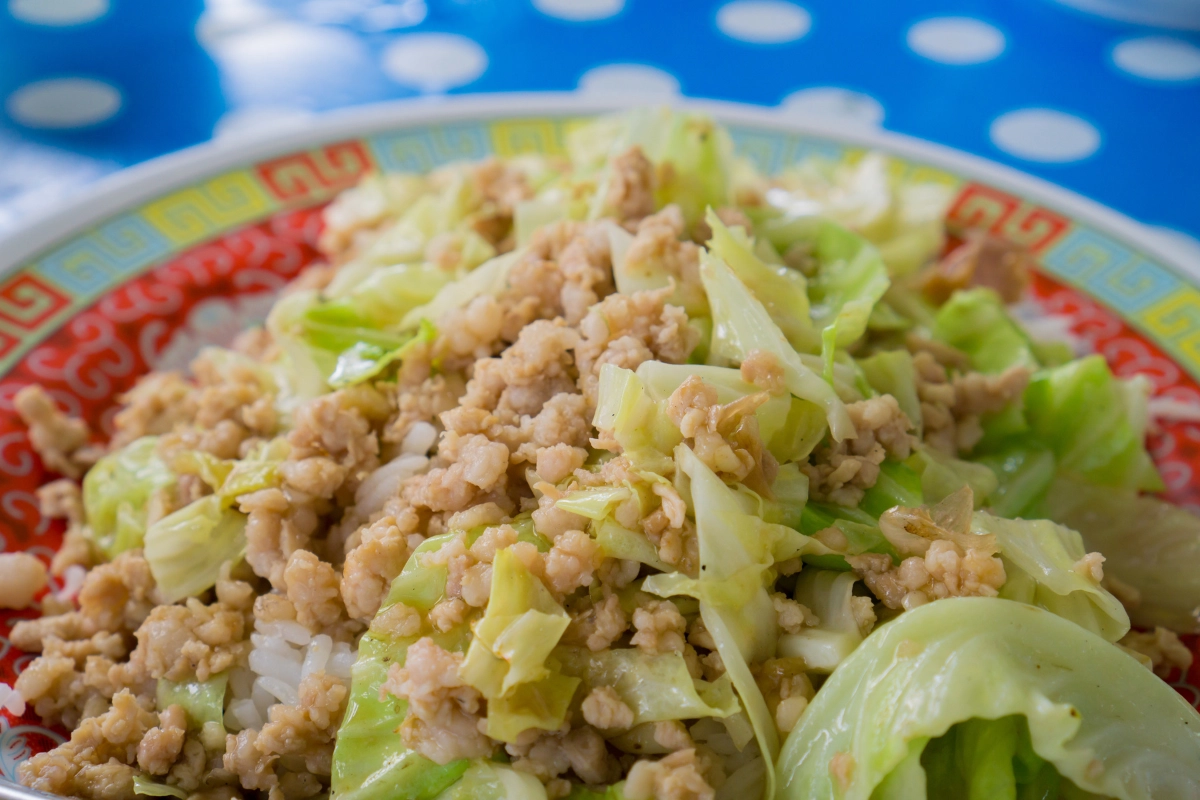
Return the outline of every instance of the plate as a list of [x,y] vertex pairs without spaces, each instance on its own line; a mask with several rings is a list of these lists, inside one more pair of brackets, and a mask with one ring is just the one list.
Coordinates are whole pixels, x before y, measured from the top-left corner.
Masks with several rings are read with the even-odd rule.
[[[496,95],[383,105],[333,114],[290,133],[206,144],[121,173],[61,210],[0,243],[0,456],[0,545],[7,551],[26,550],[48,559],[62,540],[62,525],[40,518],[34,492],[48,478],[12,406],[13,395],[34,381],[46,387],[66,411],[108,433],[117,397],[150,369],[183,369],[203,345],[228,345],[238,331],[263,319],[280,287],[320,256],[315,248],[324,203],[371,171],[425,171],[454,160],[530,153],[562,153],[565,133],[586,118],[620,105],[557,95]],[[955,195],[948,214],[953,224],[984,229],[1029,248],[1039,264],[1026,304],[1044,324],[1106,358],[1118,376],[1147,375],[1157,396],[1200,406],[1200,266],[1178,260],[1136,222],[1065,190],[977,158],[896,134],[784,119],[772,112],[730,104],[698,102],[680,105],[711,114],[729,127],[736,149],[769,174],[806,157],[852,162],[872,148],[888,152],[903,175],[948,185]],[[1200,425],[1164,422],[1150,442],[1172,501],[1200,511]],[[43,728],[31,711],[22,719],[0,710],[0,776],[13,781],[19,762],[64,740],[64,731]],[[0,637],[0,680],[10,684],[31,658]],[[1176,675],[1171,683],[1196,707],[1200,702],[1200,641],[1187,638],[1197,657],[1190,676]],[[0,615],[0,636],[6,637],[13,621],[34,613]],[[0,785],[0,797],[37,796],[20,788]]]

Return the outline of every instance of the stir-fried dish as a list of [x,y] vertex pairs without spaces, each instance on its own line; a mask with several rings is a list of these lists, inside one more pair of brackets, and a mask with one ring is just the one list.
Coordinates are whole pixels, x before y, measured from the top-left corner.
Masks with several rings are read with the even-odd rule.
[[16,623],[10,640],[34,657],[1,701],[69,731],[65,743],[20,765],[25,786],[90,800],[154,797],[292,800],[682,800],[1200,798],[1200,716],[1160,677],[1192,661],[1177,635],[1200,627],[1200,519],[1152,496],[1164,486],[1146,449],[1149,383],[1114,376],[1104,359],[1034,335],[1014,310],[1029,280],[1030,256],[986,232],[945,228],[950,189],[870,153],[850,167],[808,162],[768,178],[734,155],[727,132],[702,116],[645,110],[578,125],[563,156],[527,156],[367,178],[324,210],[323,262],[304,271],[277,301],[264,327],[197,356],[188,374],[152,372],[124,396],[104,441],[33,385],[14,398],[46,467],[64,477],[41,488],[43,514],[68,520],[65,541],[49,568],[64,588],[47,592],[45,566],[30,554],[0,555],[0,602],[14,608],[38,603],[43,616]]

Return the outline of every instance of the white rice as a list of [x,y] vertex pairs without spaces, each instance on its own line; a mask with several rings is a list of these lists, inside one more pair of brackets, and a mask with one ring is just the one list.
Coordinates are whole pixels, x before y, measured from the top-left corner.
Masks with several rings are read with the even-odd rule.
[[21,693],[14,688],[4,683],[0,683],[0,709],[8,711],[15,716],[21,716],[25,713],[26,707],[26,703]]
[[294,705],[299,703],[299,685],[304,678],[322,670],[348,685],[357,653],[347,642],[334,642],[330,636],[323,634],[313,636],[305,627],[294,621],[277,621],[268,623],[256,622],[251,638],[252,648],[249,657],[249,669],[237,668],[230,672],[228,685],[231,697],[224,719],[227,730],[234,732],[248,728],[259,729],[269,718],[270,708],[278,703]]
[[357,490],[355,497],[355,510],[357,515],[365,519],[381,509],[387,501],[398,494],[403,481],[425,471],[429,465],[428,453],[437,440],[437,429],[429,422],[419,422],[412,425],[402,441],[399,455],[367,476]]
[[426,455],[433,446],[437,439],[437,429],[430,423],[421,421],[413,424],[401,442],[401,453],[408,454]]
[[67,567],[63,574],[61,587],[59,591],[55,593],[57,598],[64,602],[72,602],[82,587],[86,577],[87,569],[80,565],[72,565]]

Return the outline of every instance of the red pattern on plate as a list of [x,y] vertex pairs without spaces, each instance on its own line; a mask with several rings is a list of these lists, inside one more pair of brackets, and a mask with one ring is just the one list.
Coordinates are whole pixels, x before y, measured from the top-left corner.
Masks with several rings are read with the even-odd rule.
[[[226,344],[245,323],[221,326],[222,317],[206,331],[197,331],[196,318],[213,309],[238,316],[225,307],[246,301],[261,310],[285,282],[319,257],[315,245],[320,224],[319,207],[277,214],[270,220],[194,248],[120,287],[75,317],[25,357],[0,383],[0,542],[7,551],[28,550],[48,560],[62,540],[63,525],[39,517],[35,489],[51,477],[33,453],[24,428],[12,407],[12,397],[21,386],[36,382],[46,387],[67,412],[83,417],[97,431],[107,436],[118,396],[150,369],[172,367],[201,344]],[[1069,318],[1071,331],[1107,358],[1118,375],[1146,374],[1158,394],[1200,403],[1200,387],[1159,350],[1107,309],[1042,275],[1036,275],[1031,296],[1047,312]],[[952,213],[958,223],[981,224],[1042,250],[1061,233],[1060,218],[993,190],[986,194],[965,192]],[[1200,510],[1200,426],[1176,422],[1151,438],[1151,450],[1169,486],[1170,499]],[[12,768],[27,755],[44,751],[61,741],[64,731],[44,728],[30,709],[22,719],[0,711],[0,749],[11,756],[0,760],[0,775],[13,780]],[[340,152],[342,172],[326,170],[335,154],[324,164],[287,165],[289,185],[279,184],[279,196],[293,199],[312,190],[342,183],[357,169],[355,154]],[[14,282],[0,290],[0,318],[42,318],[62,308],[46,287]],[[0,680],[10,684],[33,656],[13,649],[7,637],[15,620],[36,616],[33,611],[0,613]],[[1196,707],[1200,702],[1200,640],[1187,637],[1198,658],[1186,683],[1177,678],[1172,684]]]

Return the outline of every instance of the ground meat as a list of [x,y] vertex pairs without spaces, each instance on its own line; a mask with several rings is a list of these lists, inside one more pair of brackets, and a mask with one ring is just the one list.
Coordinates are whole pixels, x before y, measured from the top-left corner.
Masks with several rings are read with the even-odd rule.
[[80,526],[84,523],[84,513],[81,490],[78,484],[68,479],[61,479],[45,484],[37,489],[40,513],[45,517],[51,519],[66,519],[71,527]]
[[1073,570],[1077,573],[1097,584],[1100,585],[1104,579],[1103,564],[1106,560],[1104,556],[1097,552],[1092,552],[1086,554],[1073,565]]
[[350,618],[368,622],[378,609],[393,580],[403,567],[411,552],[408,536],[414,536],[420,521],[412,508],[406,508],[401,514],[385,516],[362,529],[356,546],[347,553],[340,585],[341,596]]
[[398,639],[414,636],[420,632],[422,625],[422,617],[420,611],[401,603],[396,603],[375,615],[370,624],[370,631],[380,636],[386,636]]
[[767,494],[777,472],[777,464],[761,442],[755,410],[770,399],[766,391],[744,397],[724,405],[719,404],[716,389],[708,385],[699,376],[690,376],[668,397],[667,414],[703,463],[728,482],[741,482],[754,491]]
[[148,730],[137,747],[137,764],[143,770],[153,775],[165,775],[178,757],[183,747],[187,729],[187,716],[182,706],[172,705],[160,712],[158,725]]
[[66,640],[88,638],[100,631],[119,631],[131,633],[141,625],[154,606],[153,594],[154,582],[147,563],[139,551],[127,551],[110,563],[101,565],[89,572],[78,596],[80,609],[60,615],[20,621],[15,624],[10,636],[14,645],[25,651],[41,652],[45,637],[52,636]]
[[383,438],[384,442],[401,443],[416,422],[432,423],[443,412],[456,406],[459,398],[465,389],[465,383],[460,376],[451,373],[422,378],[415,385],[401,384],[394,386],[384,384],[385,391],[391,392],[391,401],[396,409],[385,424]]
[[624,796],[629,800],[712,800],[715,796],[715,790],[706,779],[707,765],[698,757],[696,749],[684,749],[672,753],[657,761],[638,760],[630,769],[624,785]]
[[774,658],[754,666],[753,671],[757,683],[781,733],[787,733],[792,729],[815,694],[815,690],[806,672],[807,666],[801,658]]
[[512,215],[516,204],[533,196],[522,171],[511,164],[493,158],[482,162],[471,169],[471,175],[482,201],[472,223],[473,230],[498,249],[511,249],[511,243],[504,242],[512,229]]
[[552,547],[545,557],[545,573],[546,583],[551,592],[559,596],[565,596],[580,587],[592,585],[595,569],[599,566],[602,556],[594,539],[580,531],[568,531],[555,539]]
[[536,470],[540,478],[552,484],[557,484],[574,473],[574,471],[582,467],[589,453],[585,448],[572,446],[564,443],[560,443],[547,447],[543,447],[537,451],[535,460]]
[[655,178],[653,165],[645,155],[639,146],[635,145],[611,160],[609,171],[609,183],[604,205],[614,210],[618,220],[623,221],[638,220],[653,213],[655,205],[654,198]]
[[591,225],[583,228],[559,255],[558,266],[563,278],[563,284],[560,295],[563,317],[569,325],[577,325],[587,313],[590,307],[613,290],[610,239],[604,225]]
[[638,292],[631,295],[614,294],[593,307],[580,325],[581,340],[575,352],[579,375],[579,385],[589,404],[594,405],[600,370],[606,362],[632,370],[647,360],[659,360],[669,363],[683,363],[698,342],[698,331],[688,325],[686,313],[679,307],[666,304],[672,290],[668,287],[660,290]]
[[847,561],[876,596],[888,607],[894,609],[910,609],[934,600],[947,597],[970,596],[996,597],[1006,578],[1002,562],[998,558],[978,549],[964,550],[954,542],[942,540],[932,543],[924,557],[912,556],[903,560],[899,566],[893,566],[890,556],[870,553],[847,557]]
[[1166,678],[1176,669],[1186,675],[1193,662],[1193,656],[1188,647],[1181,642],[1175,633],[1162,627],[1156,627],[1153,632],[1130,631],[1120,640],[1118,644],[1146,658],[1150,666],[1156,673]]
[[1032,373],[1027,366],[1012,366],[999,375],[987,375],[976,372],[959,373],[950,378],[945,367],[929,353],[923,351],[915,354],[914,361],[917,377],[917,389],[921,404],[923,423],[922,436],[926,443],[938,450],[950,455],[969,452],[983,436],[980,416],[1002,410],[1021,397]]
[[47,571],[42,561],[35,556],[22,552],[0,554],[0,608],[17,609],[26,608],[33,604],[35,596],[44,589],[47,583]]
[[628,629],[629,621],[616,595],[610,594],[598,603],[590,605],[574,616],[563,638],[564,643],[584,644],[594,653],[606,649],[619,639]]
[[298,687],[299,701],[298,705],[276,704],[269,709],[268,720],[256,737],[254,746],[265,755],[303,756],[309,772],[328,776],[327,755],[343,715],[349,690],[341,680],[322,671],[317,671],[304,678]]
[[996,596],[1006,579],[1003,563],[997,555],[998,547],[994,536],[974,534],[969,531],[973,496],[969,489],[963,488],[930,509],[897,507],[884,512],[879,519],[880,530],[904,560],[896,567],[889,556],[869,553],[846,557],[849,563],[875,595],[888,607],[894,609],[910,609],[936,599],[955,596]]
[[671,652],[682,653],[685,645],[684,634],[686,627],[686,622],[674,604],[666,600],[650,600],[633,612],[633,625],[636,631],[630,643],[647,653],[654,654]]
[[222,761],[224,769],[236,776],[243,788],[251,790],[270,790],[278,784],[278,777],[275,772],[275,764],[278,759],[278,754],[264,752],[257,747],[258,729],[245,729],[237,734],[228,734],[226,740],[226,750]]
[[1026,249],[1003,238],[974,229],[966,234],[963,243],[925,271],[921,277],[922,288],[930,299],[939,305],[947,301],[955,291],[975,286],[987,287],[997,291],[1005,303],[1015,303],[1022,299],[1029,280],[1033,259]]
[[178,426],[191,422],[195,413],[194,388],[176,372],[152,372],[139,380],[133,389],[117,398],[124,407],[113,417],[114,434],[110,443],[111,449],[116,450],[142,436],[169,433]]
[[296,550],[289,558],[284,577],[287,596],[296,609],[296,619],[301,624],[316,632],[332,627],[342,618],[345,610],[341,600],[339,586],[340,577],[331,565],[321,561],[313,553],[303,550]]
[[447,652],[428,638],[422,638],[408,648],[405,665],[392,664],[382,690],[408,702],[408,713],[399,731],[406,745],[439,764],[444,764],[458,758],[488,757],[492,752],[495,744],[479,730],[483,701],[478,691],[462,682],[457,673],[464,657],[460,654]]
[[69,741],[48,752],[33,756],[18,767],[18,777],[23,785],[41,791],[96,800],[130,800],[134,797],[132,783],[134,771],[128,765],[137,764],[139,744],[150,730],[158,725],[160,719],[128,692],[119,692],[113,699],[112,707],[102,715],[83,720],[72,733]]
[[444,651],[430,639],[424,637],[410,647],[404,665],[392,664],[382,690],[408,701],[408,711],[400,730],[404,743],[437,764],[446,764],[457,758],[483,758],[491,755],[494,743],[478,730],[483,702],[480,693],[462,682],[458,674],[463,655]]
[[581,708],[584,719],[591,725],[602,730],[627,729],[631,727],[635,719],[633,710],[624,702],[613,688],[606,686],[599,686],[592,689],[583,701]]
[[546,732],[530,730],[516,742],[506,746],[507,752],[514,757],[513,768],[534,775],[546,784],[548,796],[561,797],[570,792],[570,783],[557,777],[571,770],[585,783],[593,785],[611,783],[620,777],[620,764],[607,750],[603,738],[588,724],[568,731]]
[[238,607],[220,600],[206,607],[198,598],[190,598],[182,605],[155,607],[135,634],[139,644],[132,658],[143,662],[151,677],[179,681],[194,679],[202,681],[236,666],[244,665],[249,649],[246,615],[251,610],[249,601],[254,595],[246,593],[237,598],[246,604]]
[[799,633],[804,626],[813,627],[820,625],[820,620],[805,606],[791,599],[780,593],[773,593],[772,598],[775,609],[779,626],[784,632],[791,634]]
[[469,507],[482,496],[503,491],[506,485],[509,456],[508,448],[479,434],[461,436],[449,430],[443,436],[439,449],[438,461],[448,462],[448,466],[435,468],[406,482],[403,491],[404,500],[415,507],[438,511],[459,511]]
[[829,442],[817,449],[810,464],[801,465],[801,469],[809,478],[809,494],[812,499],[854,507],[861,501],[866,489],[872,488],[878,478],[880,464],[889,456],[901,461],[911,454],[912,438],[907,432],[912,426],[892,395],[882,396],[849,404],[845,406],[856,429],[857,437],[839,442]]
[[787,391],[785,383],[783,367],[773,353],[756,349],[751,351],[742,362],[740,366],[740,372],[742,379],[776,396],[784,395]]
[[28,385],[18,391],[13,399],[14,408],[28,428],[30,443],[48,469],[71,478],[78,478],[92,460],[82,460],[78,457],[88,444],[89,434],[86,423],[62,413],[48,393],[38,385]]
[[[299,462],[317,456],[325,457],[344,469],[338,487],[352,493],[362,478],[378,467],[379,444],[376,433],[372,429],[372,422],[381,422],[390,416],[391,408],[386,397],[368,385],[360,384],[354,387],[318,397],[302,405],[294,414],[293,427],[287,437],[291,447],[287,462]],[[323,462],[317,462],[314,491],[307,493],[322,497],[334,495],[328,484],[334,477]],[[286,480],[288,474],[288,466],[286,462],[283,471]],[[308,492],[304,486],[296,485],[299,490]]]
[[702,313],[709,307],[699,274],[699,246],[689,241],[682,240],[685,225],[682,213],[677,205],[669,205],[659,212],[645,218],[638,224],[637,231],[626,252],[622,270],[629,275],[648,274],[667,275],[676,285],[670,301],[694,313]]

